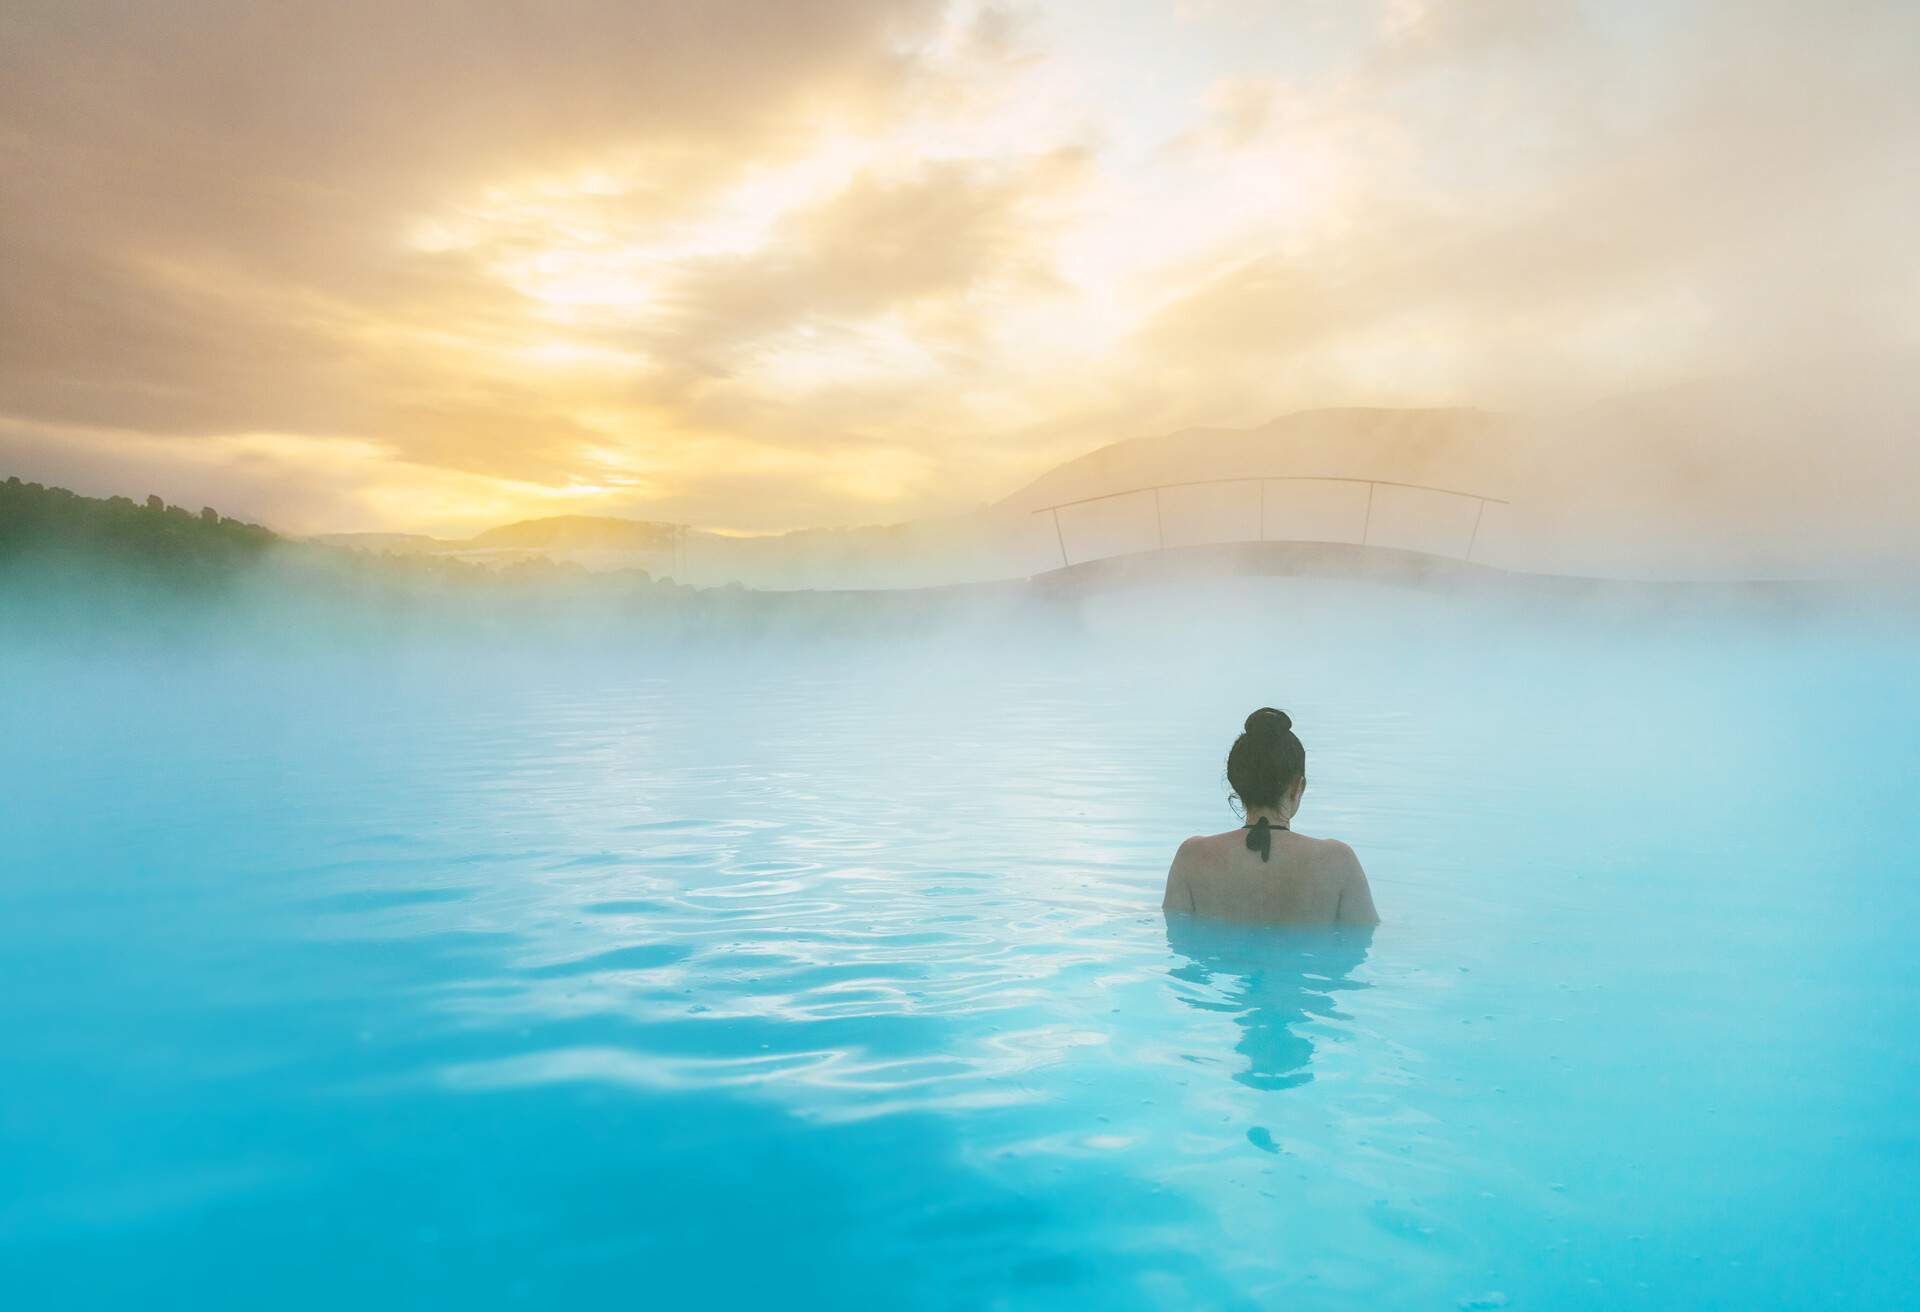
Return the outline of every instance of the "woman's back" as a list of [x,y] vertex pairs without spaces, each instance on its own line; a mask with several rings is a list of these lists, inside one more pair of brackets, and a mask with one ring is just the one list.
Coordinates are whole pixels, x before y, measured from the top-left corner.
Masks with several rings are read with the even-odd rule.
[[1179,849],[1170,870],[1163,905],[1166,910],[1231,921],[1292,924],[1377,923],[1378,919],[1367,880],[1351,848],[1337,840],[1322,840],[1280,829],[1271,830],[1267,860],[1246,842],[1249,830],[1237,829],[1225,833],[1188,839]]

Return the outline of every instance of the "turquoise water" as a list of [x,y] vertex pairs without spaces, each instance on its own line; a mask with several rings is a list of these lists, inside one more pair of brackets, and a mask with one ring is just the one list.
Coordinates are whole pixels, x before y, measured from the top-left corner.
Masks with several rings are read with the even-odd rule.
[[[677,651],[327,653],[313,643],[198,655],[15,648],[6,658],[0,918],[0,1299],[7,1307],[653,1306],[1343,1308],[1897,1307],[1918,1293],[1910,1232],[1920,1200],[1915,650],[1898,625],[1456,618],[1415,600],[1290,625],[1307,593],[1204,621],[1145,624],[1097,608],[1059,632]],[[1290,708],[1311,753],[1304,830],[1349,838],[1370,868],[1385,923],[1368,938],[1169,925],[1156,905],[1178,838],[1227,826],[1220,759],[1242,715],[1264,702]]]

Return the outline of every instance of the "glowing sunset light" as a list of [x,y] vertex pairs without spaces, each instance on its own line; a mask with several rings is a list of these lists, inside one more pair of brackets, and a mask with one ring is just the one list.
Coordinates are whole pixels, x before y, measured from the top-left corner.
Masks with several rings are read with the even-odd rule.
[[[993,499],[1053,464],[1115,440],[1198,425],[1245,425],[1321,405],[1559,406],[1731,372],[1779,373],[1812,349],[1869,356],[1911,351],[1920,336],[1900,217],[1914,209],[1910,7],[1863,5],[1830,22],[1801,7],[1677,3],[1624,10],[1441,2],[1058,6],[863,0],[705,6],[697,24],[643,7],[581,2],[546,10],[538,30],[477,9],[451,20],[323,6],[265,35],[226,0],[195,0],[131,14],[88,3],[15,6],[0,47],[8,288],[0,295],[0,451],[11,468],[59,482],[114,461],[155,475],[217,466],[230,507],[289,527],[450,531],[582,500],[609,514],[765,531],[956,512]],[[264,431],[288,437],[265,465],[239,459]]]

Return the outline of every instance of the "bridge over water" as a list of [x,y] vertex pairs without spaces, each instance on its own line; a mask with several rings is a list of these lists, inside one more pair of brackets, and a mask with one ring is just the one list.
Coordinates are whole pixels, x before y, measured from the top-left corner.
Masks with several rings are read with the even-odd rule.
[[1489,506],[1507,507],[1506,499],[1432,485],[1339,476],[1279,475],[1188,480],[1126,489],[1033,508],[1032,517],[1049,516],[1061,569],[1112,557],[1165,551],[1171,548],[1234,543],[1325,543],[1382,548],[1475,563]]

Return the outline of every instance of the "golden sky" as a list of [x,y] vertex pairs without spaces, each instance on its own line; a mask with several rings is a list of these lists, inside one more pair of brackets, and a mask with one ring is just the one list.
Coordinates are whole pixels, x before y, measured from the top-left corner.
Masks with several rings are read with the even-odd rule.
[[1708,374],[1789,369],[1813,352],[1910,353],[1920,335],[1912,225],[1920,207],[1920,6],[1901,3],[1541,3],[1536,0],[1210,0],[991,5],[890,0],[574,0],[566,3],[10,0],[0,11],[0,470],[82,488],[210,504],[293,531],[380,529],[458,533],[537,514],[610,513],[754,532],[955,512],[996,498],[1059,460],[1122,438],[1334,404],[1565,405]]

